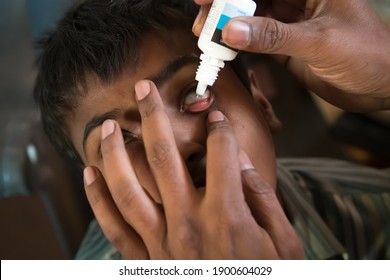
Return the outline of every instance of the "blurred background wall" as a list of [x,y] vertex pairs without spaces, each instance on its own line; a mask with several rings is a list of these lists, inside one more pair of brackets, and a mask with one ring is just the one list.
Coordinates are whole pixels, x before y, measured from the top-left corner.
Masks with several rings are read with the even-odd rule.
[[32,93],[36,72],[33,66],[37,53],[34,47],[34,40],[53,27],[64,11],[72,4],[72,0],[0,0],[0,259],[67,259],[72,258],[80,243],[91,215],[85,199],[80,176],[57,155],[44,134],[40,123],[38,109],[34,103]]

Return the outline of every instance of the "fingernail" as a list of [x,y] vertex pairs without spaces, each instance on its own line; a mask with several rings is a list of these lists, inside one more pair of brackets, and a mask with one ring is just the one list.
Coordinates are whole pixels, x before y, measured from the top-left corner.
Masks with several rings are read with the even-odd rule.
[[233,21],[227,25],[227,28],[225,32],[226,32],[224,36],[224,40],[230,44],[233,45],[245,46],[248,45],[250,38],[250,25],[244,22],[240,21]]
[[209,113],[208,118],[209,123],[217,122],[222,121],[225,119],[223,114],[219,111],[213,111]]
[[114,121],[110,120],[106,120],[102,125],[102,140],[106,139],[107,137],[113,133],[115,129],[115,125]]
[[245,152],[246,151],[240,150],[239,155],[239,160],[242,172],[243,171],[253,169],[254,169],[254,167],[251,161]]
[[135,85],[136,97],[138,101],[140,101],[144,99],[150,92],[151,91],[150,84],[148,81],[140,81]]
[[83,175],[84,173],[84,185],[87,186],[91,185],[96,179],[96,175],[94,169],[90,167],[86,167],[84,170]]
[[199,23],[201,19],[202,15],[202,8],[200,8],[197,16],[194,22],[192,27],[192,31],[194,31],[194,30]]

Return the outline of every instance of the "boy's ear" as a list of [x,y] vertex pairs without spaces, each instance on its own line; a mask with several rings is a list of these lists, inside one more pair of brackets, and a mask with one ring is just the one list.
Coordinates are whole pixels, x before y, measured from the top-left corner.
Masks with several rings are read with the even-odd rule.
[[282,128],[282,124],[274,112],[272,106],[269,101],[265,96],[261,88],[259,79],[259,75],[252,69],[248,69],[247,71],[250,84],[250,86],[251,92],[254,98],[262,108],[262,109],[265,113],[265,116],[269,126],[272,132],[276,132]]

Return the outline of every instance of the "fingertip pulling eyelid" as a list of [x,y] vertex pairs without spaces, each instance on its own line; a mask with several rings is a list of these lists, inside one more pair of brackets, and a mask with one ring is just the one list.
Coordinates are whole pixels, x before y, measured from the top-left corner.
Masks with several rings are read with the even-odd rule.
[[[126,145],[133,142],[138,140],[142,141],[142,136],[140,136],[133,132],[123,129],[121,129],[122,134],[124,142],[124,145]],[[100,159],[102,159],[102,155],[101,142],[98,146],[98,152],[97,152],[99,160]]]
[[196,94],[196,83],[190,90],[185,93],[180,110],[181,112],[190,113],[199,113],[205,111],[209,109],[213,103],[214,97],[210,89],[208,88],[203,96],[200,96]]

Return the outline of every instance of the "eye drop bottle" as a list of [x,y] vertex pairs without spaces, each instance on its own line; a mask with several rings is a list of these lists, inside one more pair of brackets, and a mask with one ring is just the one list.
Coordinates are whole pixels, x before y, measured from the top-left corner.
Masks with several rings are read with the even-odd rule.
[[202,96],[205,92],[208,86],[212,86],[217,78],[219,70],[225,66],[224,61],[229,61],[234,59],[237,55],[238,51],[226,45],[222,39],[222,30],[224,26],[231,18],[241,16],[253,16],[256,9],[256,3],[251,0],[214,0],[198,41],[198,46],[203,52],[200,57],[201,61],[196,74],[195,79],[199,82],[195,93],[199,96]]

